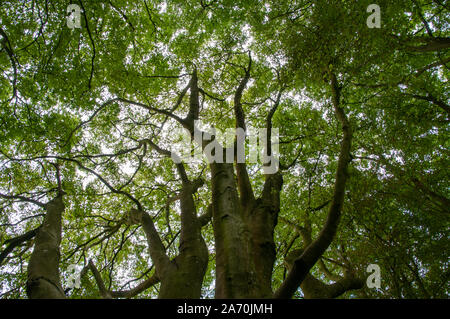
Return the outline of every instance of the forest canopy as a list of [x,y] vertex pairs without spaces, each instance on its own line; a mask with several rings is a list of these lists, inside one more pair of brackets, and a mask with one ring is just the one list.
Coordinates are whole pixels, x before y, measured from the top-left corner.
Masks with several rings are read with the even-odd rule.
[[260,0],[130,1],[7,0],[0,2],[0,298],[449,298],[449,246],[450,204],[449,171],[449,117],[450,9],[444,0]]

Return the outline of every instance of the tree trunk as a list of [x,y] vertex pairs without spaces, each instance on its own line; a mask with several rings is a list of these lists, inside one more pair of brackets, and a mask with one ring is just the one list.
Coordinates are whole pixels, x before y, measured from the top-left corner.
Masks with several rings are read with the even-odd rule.
[[167,267],[161,275],[161,284],[159,298],[173,298],[184,299],[188,298],[199,299],[201,296],[201,289],[208,262],[208,252],[207,247],[201,234],[201,223],[195,212],[196,211],[194,201],[192,195],[196,189],[195,183],[185,182],[181,194],[181,221],[182,225],[180,238],[179,251],[179,255],[168,263]]
[[58,196],[44,206],[47,212],[42,225],[39,229],[36,236],[34,248],[28,266],[27,294],[30,299],[55,299],[66,298],[60,283],[59,265],[60,257],[60,253],[59,249],[61,240],[61,220],[62,214],[65,208],[63,203],[62,196]]
[[239,199],[236,187],[233,163],[211,163],[212,206],[213,212],[212,216],[215,240],[216,262],[216,290],[215,294],[216,298],[254,298],[258,297],[257,280],[255,269],[251,260],[251,235],[243,217],[243,213],[239,203]]
[[233,164],[223,163],[211,163],[212,181],[213,215],[213,224],[216,247],[216,298],[268,298],[272,297],[271,279],[273,266],[275,259],[275,247],[273,236],[279,210],[279,199],[282,183],[281,173],[267,176],[265,186],[261,198],[255,200],[251,196],[244,201],[239,199],[233,168]]
[[252,261],[255,267],[257,279],[257,284],[259,292],[259,298],[271,298],[273,293],[272,290],[272,275],[273,267],[276,257],[276,253],[274,239],[274,230],[277,223],[278,215],[280,207],[280,193],[283,182],[281,172],[276,174],[267,176],[265,186],[261,197],[256,200],[256,204],[246,219],[251,235],[251,249]]

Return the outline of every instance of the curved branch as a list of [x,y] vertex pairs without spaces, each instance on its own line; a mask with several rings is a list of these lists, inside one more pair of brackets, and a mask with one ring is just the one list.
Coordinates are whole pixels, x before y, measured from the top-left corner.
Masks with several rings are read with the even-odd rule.
[[430,95],[426,96],[419,95],[415,94],[413,94],[409,96],[411,96],[416,99],[427,101],[432,103],[436,105],[446,112],[448,114],[450,114],[450,106],[444,102]]
[[93,274],[101,296],[106,299],[110,299],[112,298],[111,293],[107,290],[101,277],[101,275],[96,267],[92,261],[93,260],[89,260],[89,262],[88,266],[92,272]]
[[4,38],[0,41],[1,45],[8,55],[10,59],[12,67],[13,67],[13,81],[12,85],[13,87],[13,91],[12,96],[9,101],[13,101],[11,100],[17,97],[17,68],[16,61],[17,59],[14,54],[13,51],[11,44],[7,35],[1,27],[0,30],[0,35]]
[[156,229],[152,219],[148,213],[142,211],[142,225],[147,238],[147,240],[149,247],[149,252],[152,259],[155,265],[157,273],[162,272],[170,262],[170,260],[165,251],[166,250]]
[[307,247],[300,257],[295,260],[292,267],[286,279],[275,293],[275,298],[290,298],[295,292],[306,277],[311,269],[331,243],[337,231],[343,205],[345,192],[345,187],[348,176],[347,167],[351,160],[350,155],[352,135],[352,130],[343,109],[340,104],[340,89],[335,75],[330,72],[331,80],[332,101],[337,119],[341,122],[343,132],[343,136],[336,175],[333,197],[325,224],[317,238]]
[[[160,154],[162,155],[170,158],[173,154],[169,151],[161,148],[152,141],[149,139],[143,139],[145,140],[141,140],[141,143],[145,143],[149,144],[151,148],[152,148]],[[189,182],[184,166],[181,161],[178,163],[176,163],[176,166],[181,179],[183,183],[184,184],[185,184]]]
[[[300,285],[300,287],[306,299],[329,298],[336,298],[350,290],[360,289],[364,287],[364,280],[356,277],[350,272],[346,270],[344,277],[337,276],[333,279],[334,283],[330,284],[326,284],[308,272]],[[292,269],[296,259],[304,253],[304,249],[295,249],[286,255],[285,261],[287,268]]]
[[110,293],[111,297],[116,298],[130,298],[135,296],[148,289],[156,284],[160,282],[160,278],[155,274],[135,287],[129,290],[123,291],[110,291]]

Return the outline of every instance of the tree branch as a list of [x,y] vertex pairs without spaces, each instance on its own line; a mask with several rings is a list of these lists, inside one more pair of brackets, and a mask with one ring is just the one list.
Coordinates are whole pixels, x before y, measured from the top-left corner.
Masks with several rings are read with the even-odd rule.
[[190,81],[190,89],[189,106],[189,110],[188,114],[185,119],[185,122],[190,123],[188,124],[193,126],[193,121],[198,120],[199,114],[199,110],[200,106],[199,101],[199,93],[198,82],[197,69],[194,69],[192,77]]
[[154,224],[152,219],[148,213],[141,211],[141,220],[143,228],[147,238],[149,252],[152,259],[155,265],[158,277],[160,274],[166,267],[170,262],[170,260],[166,253],[165,248],[157,231]]
[[92,45],[93,55],[92,53],[91,64],[91,70],[88,85],[89,90],[91,89],[91,85],[93,77],[94,71],[94,63],[96,55],[96,50],[95,43],[92,37],[91,31],[90,30],[88,21],[86,11],[81,0],[79,0],[79,2],[83,12],[83,16],[85,21],[86,27],[87,32]]
[[7,35],[1,27],[0,28],[0,35],[4,38],[0,41],[1,45],[8,55],[13,69],[13,81],[12,86],[13,88],[12,97],[8,100],[11,101],[16,97],[17,97],[17,66],[16,61],[17,59],[14,54],[13,51],[11,44]]
[[4,243],[5,244],[9,243],[7,247],[0,253],[0,266],[7,255],[14,250],[14,248],[20,245],[24,242],[30,240],[37,235],[38,231],[39,230],[41,226],[29,231],[24,234],[11,239],[6,240]]
[[241,100],[242,98],[243,92],[250,78],[250,70],[251,72],[252,60],[250,52],[249,54],[249,61],[248,66],[245,70],[245,74],[240,83],[235,93],[234,100],[234,109],[236,121],[236,127],[238,128],[242,128],[246,131],[245,120],[245,115],[243,111],[242,106]]
[[206,213],[198,217],[199,222],[202,227],[206,225],[211,221],[212,215],[212,204],[208,205]]
[[138,102],[137,102],[123,98],[116,98],[112,101],[117,101],[137,106],[144,108],[150,111],[165,115],[175,120],[184,126],[186,125],[186,121],[169,111],[162,109],[158,109],[142,103]]
[[148,289],[156,284],[160,282],[160,281],[159,277],[155,274],[149,278],[130,290],[122,291],[110,291],[110,293],[111,297],[116,298],[130,298],[135,296]]
[[444,50],[450,47],[450,38],[448,37],[434,37],[432,38],[420,38],[414,39],[414,42],[420,42],[425,43],[425,44],[418,46],[406,45],[405,48],[410,51],[415,52],[432,52]]
[[124,191],[115,189],[112,185],[107,182],[102,176],[93,170],[85,166],[79,161],[72,158],[69,158],[57,156],[53,156],[53,158],[76,163],[80,168],[92,174],[98,178],[110,191],[116,194],[121,194],[127,197],[132,201],[135,203],[139,210],[142,210],[142,206],[138,200],[135,197],[128,193]]
[[[140,143],[146,143],[150,145],[150,147],[162,155],[170,158],[173,154],[169,151],[161,148],[152,141],[149,139],[145,139],[140,141],[142,142]],[[189,182],[189,181],[185,168],[181,161],[178,162],[180,163],[176,163],[176,166],[181,179],[184,185],[185,184]]]
[[[312,275],[308,272],[300,285],[300,287],[306,299],[329,298],[336,298],[349,290],[360,289],[365,285],[363,280],[355,277],[350,271],[346,271],[344,277],[336,276],[335,282],[331,284],[326,284]],[[296,249],[287,254],[285,261],[286,266],[291,269],[296,259],[303,254],[304,250],[302,249]]]
[[448,114],[450,114],[450,106],[442,101],[441,101],[434,97],[430,95],[426,96],[416,95],[418,94],[412,94],[411,96],[416,99],[427,101],[432,103],[436,105],[446,112]]
[[[236,164],[236,169],[237,181],[239,190],[240,198],[240,202],[243,207],[250,205],[255,201],[253,190],[249,178],[248,173],[245,162],[245,157],[243,162],[237,160],[237,151],[238,147],[243,147],[240,145],[236,145],[239,143],[243,143],[243,141],[238,141],[236,136],[234,144]],[[245,116],[242,106],[242,102],[241,101],[244,90],[250,78],[250,74],[252,63],[251,55],[249,52],[249,59],[248,66],[245,70],[245,74],[240,83],[235,93],[234,100],[234,109],[236,124],[236,129],[241,129],[246,131]]]
[[45,204],[42,203],[36,200],[32,199],[19,195],[8,195],[0,193],[0,197],[7,199],[17,199],[21,201],[28,202],[36,205],[40,207],[45,208]]
[[307,247],[300,257],[295,260],[292,267],[286,279],[275,293],[275,298],[290,298],[295,292],[319,258],[326,250],[331,243],[336,233],[339,222],[344,199],[346,182],[348,177],[347,168],[350,161],[350,155],[352,135],[352,130],[343,109],[340,104],[340,89],[335,75],[329,71],[331,80],[332,101],[337,119],[341,122],[343,132],[343,136],[336,175],[333,197],[325,224],[317,238]]
[[105,299],[110,299],[112,298],[111,293],[107,290],[101,277],[101,275],[96,267],[92,261],[93,260],[89,260],[89,262],[88,266],[92,272],[94,276],[96,283],[99,289],[100,295]]

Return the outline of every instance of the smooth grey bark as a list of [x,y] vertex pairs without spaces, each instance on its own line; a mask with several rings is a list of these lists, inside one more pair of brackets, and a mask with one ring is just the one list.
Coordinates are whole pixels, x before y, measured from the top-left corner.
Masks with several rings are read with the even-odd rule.
[[28,265],[27,294],[30,299],[57,299],[66,298],[60,283],[59,263],[60,259],[61,227],[61,222],[62,214],[65,208],[63,202],[62,193],[54,199],[44,205],[46,212],[43,223],[37,233],[35,240],[34,248],[29,261]]
[[[213,219],[213,225],[216,247],[216,298],[272,298],[271,278],[275,256],[274,231],[277,221],[280,204],[279,198],[282,185],[282,177],[280,173],[266,175],[263,193],[256,200],[248,175],[246,164],[238,161],[235,151],[235,163],[210,163],[211,175]],[[234,112],[236,123],[236,128],[245,130],[245,114],[243,110],[241,101],[244,90],[250,78],[250,73],[252,62],[251,56],[249,54],[249,63],[234,95]],[[268,117],[268,131],[271,127],[271,119],[277,107],[275,107]],[[270,132],[268,132],[268,138],[267,152],[270,156]],[[226,150],[219,148],[225,158]],[[236,137],[234,146],[236,151],[238,142]]]
[[[282,184],[282,178],[280,173],[267,176],[264,189],[259,199],[252,199],[240,200],[235,179],[233,173],[233,164],[215,163],[210,165],[212,173],[213,224],[216,247],[216,298],[270,298],[272,294],[271,282],[273,266],[275,259],[274,229],[277,223],[280,204],[279,200]],[[242,201],[246,205],[241,205]]]
[[251,252],[250,237],[250,231],[243,218],[243,213],[239,203],[239,197],[237,192],[234,174],[234,167],[232,163],[211,163],[212,209],[212,217],[215,241],[216,261],[216,289],[215,294],[216,298],[243,298],[256,297],[258,292],[255,286],[257,282],[254,266],[250,259]]
[[201,298],[201,289],[208,262],[208,250],[201,233],[202,224],[197,216],[194,201],[192,195],[203,182],[197,181],[192,182],[188,181],[184,181],[181,196],[181,229],[179,249],[179,255],[169,262],[167,270],[166,268],[161,275],[161,284],[159,298]]

